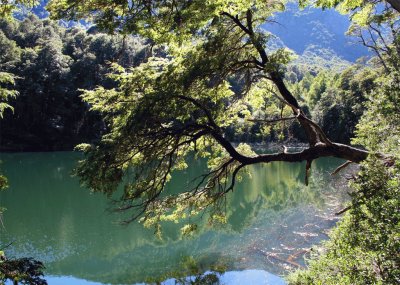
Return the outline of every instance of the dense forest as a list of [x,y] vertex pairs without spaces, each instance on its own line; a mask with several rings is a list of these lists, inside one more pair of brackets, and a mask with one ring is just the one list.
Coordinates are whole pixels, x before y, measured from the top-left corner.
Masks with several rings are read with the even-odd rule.
[[[359,45],[369,49],[371,55],[353,62],[355,55],[366,55],[353,47],[344,59],[325,46],[312,46],[302,41],[298,54],[284,46],[279,38],[264,30],[285,8],[284,3],[268,3],[264,1],[142,1],[92,1],[89,5],[84,1],[64,1],[52,0],[47,5],[51,19],[19,11],[12,20],[13,4],[8,3],[1,12],[3,17],[0,23],[0,113],[1,151],[48,151],[77,149],[86,155],[74,171],[82,183],[93,191],[111,195],[123,184],[123,194],[116,204],[118,210],[129,214],[125,224],[138,220],[161,236],[163,222],[189,219],[207,210],[210,215],[210,224],[224,223],[226,197],[250,165],[277,161],[306,163],[304,183],[308,185],[313,160],[322,157],[336,157],[348,161],[333,172],[337,173],[350,164],[360,164],[358,173],[350,177],[351,201],[339,214],[343,216],[326,241],[310,252],[307,269],[295,271],[286,278],[290,284],[398,284],[400,273],[400,175],[400,65],[400,33],[399,4],[397,0],[371,2],[333,1],[319,1],[313,4],[317,8],[336,8],[350,17],[348,34],[359,41]],[[187,156],[207,158],[208,171],[183,192],[164,195],[165,189],[175,170],[187,169]],[[258,153],[253,150],[254,142],[263,146],[278,145],[284,150],[276,153]],[[340,42],[330,40],[329,33],[322,29],[320,34],[310,33],[326,44]],[[197,230],[196,224],[188,222],[180,230],[185,236]],[[299,152],[288,152],[286,146],[300,143],[308,146]],[[13,279],[7,273],[10,269],[6,268],[0,278]],[[4,188],[7,179],[1,175],[0,188]],[[30,260],[24,260],[40,268],[43,264]],[[304,7],[312,4],[300,1],[299,5]],[[40,278],[31,284],[44,284]],[[320,27],[311,16],[314,26]]]
[[101,118],[94,113],[88,113],[88,106],[79,99],[80,89],[92,89],[98,85],[110,88],[115,83],[107,77],[110,62],[117,62],[123,66],[130,67],[137,65],[145,56],[146,51],[144,41],[131,37],[124,38],[98,33],[95,28],[87,30],[78,27],[69,29],[61,27],[57,22],[46,19],[41,21],[36,15],[30,14],[21,21],[2,21],[0,25],[1,70],[15,75],[15,85],[11,88],[20,94],[10,102],[14,109],[6,111],[0,123],[1,133],[1,145],[3,150],[31,151],[44,150],[72,150],[75,145],[84,141],[93,141],[100,136],[104,127]]

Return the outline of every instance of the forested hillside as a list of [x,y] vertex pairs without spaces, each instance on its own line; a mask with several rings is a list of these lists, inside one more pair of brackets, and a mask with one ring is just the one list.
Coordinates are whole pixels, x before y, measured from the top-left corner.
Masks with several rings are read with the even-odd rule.
[[0,24],[0,47],[1,51],[0,66],[2,71],[11,73],[16,76],[15,85],[9,87],[18,91],[19,95],[9,103],[13,106],[13,110],[6,110],[4,117],[0,122],[1,136],[1,149],[6,150],[56,150],[71,149],[78,143],[85,141],[92,141],[99,137],[105,127],[97,113],[88,113],[88,106],[79,99],[80,89],[92,89],[98,85],[112,87],[114,83],[106,76],[110,71],[110,62],[116,62],[126,67],[133,67],[142,61],[146,53],[143,41],[132,37],[125,38],[98,33],[94,27],[87,31],[79,27],[67,29],[61,27],[58,23],[47,19],[41,20],[36,16],[32,14],[20,21],[9,22],[2,20]]

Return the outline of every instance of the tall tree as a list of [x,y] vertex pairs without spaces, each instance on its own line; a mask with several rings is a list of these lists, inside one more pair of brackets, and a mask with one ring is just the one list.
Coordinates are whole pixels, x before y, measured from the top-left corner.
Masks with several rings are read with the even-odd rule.
[[[252,164],[279,161],[295,162],[306,161],[306,184],[313,159],[326,156],[332,156],[346,159],[352,162],[360,162],[369,155],[366,151],[331,141],[317,124],[307,117],[304,109],[288,88],[284,80],[285,66],[290,60],[291,54],[288,50],[280,49],[270,52],[266,51],[269,39],[260,27],[274,12],[282,10],[284,6],[282,2],[257,0],[213,1],[194,0],[148,1],[62,1],[52,0],[48,7],[54,17],[75,19],[89,15],[100,29],[126,34],[133,33],[149,38],[154,42],[153,56],[145,63],[131,70],[115,67],[116,73],[113,78],[119,82],[118,88],[110,89],[101,88],[84,93],[84,100],[92,105],[92,109],[103,113],[110,130],[97,145],[81,145],[80,149],[86,152],[86,158],[79,166],[77,172],[88,186],[98,191],[112,193],[120,183],[126,184],[119,209],[133,211],[130,221],[144,214],[143,220],[148,224],[156,224],[162,220],[196,213],[210,205],[218,205],[226,193],[233,190],[236,180],[245,167]],[[262,120],[267,123],[287,121],[296,121],[301,125],[310,146],[300,152],[291,153],[286,151],[270,154],[256,154],[249,145],[241,144],[236,147],[224,137],[224,129],[229,125]],[[209,172],[199,178],[192,189],[177,195],[162,192],[174,169],[186,168],[185,158],[190,152],[209,157]],[[251,118],[249,108],[265,103],[282,105],[280,117]],[[230,86],[233,79],[241,84],[235,90]],[[215,216],[221,215],[216,206]]]

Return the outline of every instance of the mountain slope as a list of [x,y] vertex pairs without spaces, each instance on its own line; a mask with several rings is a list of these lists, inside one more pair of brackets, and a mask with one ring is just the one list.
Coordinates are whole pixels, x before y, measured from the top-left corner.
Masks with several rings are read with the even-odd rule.
[[363,46],[357,43],[356,40],[345,35],[349,25],[349,21],[348,17],[340,14],[334,10],[322,10],[309,7],[303,10],[299,10],[298,6],[292,3],[288,5],[286,11],[277,14],[273,20],[276,22],[266,23],[263,28],[279,37],[282,42],[289,48],[293,50],[301,56],[312,44],[314,50],[318,47],[330,50],[345,60],[354,62],[360,57],[369,55],[368,50]]

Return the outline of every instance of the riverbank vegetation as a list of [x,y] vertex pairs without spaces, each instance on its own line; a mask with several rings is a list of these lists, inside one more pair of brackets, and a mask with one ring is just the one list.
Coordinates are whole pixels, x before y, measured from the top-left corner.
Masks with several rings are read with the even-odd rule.
[[[361,170],[351,183],[353,190],[351,204],[344,210],[348,210],[339,224],[332,232],[329,240],[313,250],[308,269],[304,271],[298,271],[289,276],[289,284],[398,284],[400,275],[399,234],[400,230],[399,201],[400,182],[399,175],[400,168],[399,159],[400,119],[399,115],[400,83],[398,73],[394,71],[391,75],[382,76],[378,82],[378,86],[370,96],[367,105],[368,109],[365,113],[358,127],[356,142],[365,145],[372,154],[366,161],[362,163]],[[382,160],[379,153],[384,153],[390,156],[387,160]]]
[[[0,20],[0,66],[3,73],[2,90],[17,90],[6,93],[2,98],[8,97],[0,125],[2,131],[1,146],[2,150],[47,150],[68,149],[82,142],[77,148],[85,153],[85,160],[81,161],[76,171],[82,182],[92,190],[110,195],[123,183],[124,191],[116,209],[130,214],[125,223],[139,220],[162,236],[161,222],[187,219],[205,211],[210,211],[210,223],[220,223],[225,221],[224,200],[249,165],[277,161],[306,162],[304,184],[308,183],[313,160],[329,156],[345,159],[349,163],[361,163],[361,170],[352,180],[352,199],[338,227],[333,230],[329,241],[313,251],[307,270],[293,273],[289,278],[290,284],[398,284],[400,272],[399,210],[400,80],[399,71],[400,41],[398,0],[377,3],[320,1],[314,5],[324,8],[336,7],[343,12],[351,15],[352,23],[348,31],[374,52],[374,58],[349,65],[340,62],[338,69],[329,69],[309,57],[297,62],[314,62],[311,69],[308,64],[295,64],[296,55],[288,48],[271,48],[273,37],[260,27],[285,8],[285,3],[260,1],[121,1],[65,1],[51,0],[48,6],[51,18],[69,20],[89,19],[95,25],[90,28],[63,28],[55,21],[30,15],[20,21]],[[173,194],[163,193],[173,171],[185,169],[188,154],[208,158],[208,172],[194,181],[192,187]],[[249,143],[278,142],[282,143],[282,152],[257,154]],[[289,142],[305,142],[309,145],[301,152],[287,152],[285,144]],[[187,223],[181,230],[184,235],[196,230],[196,224]]]

